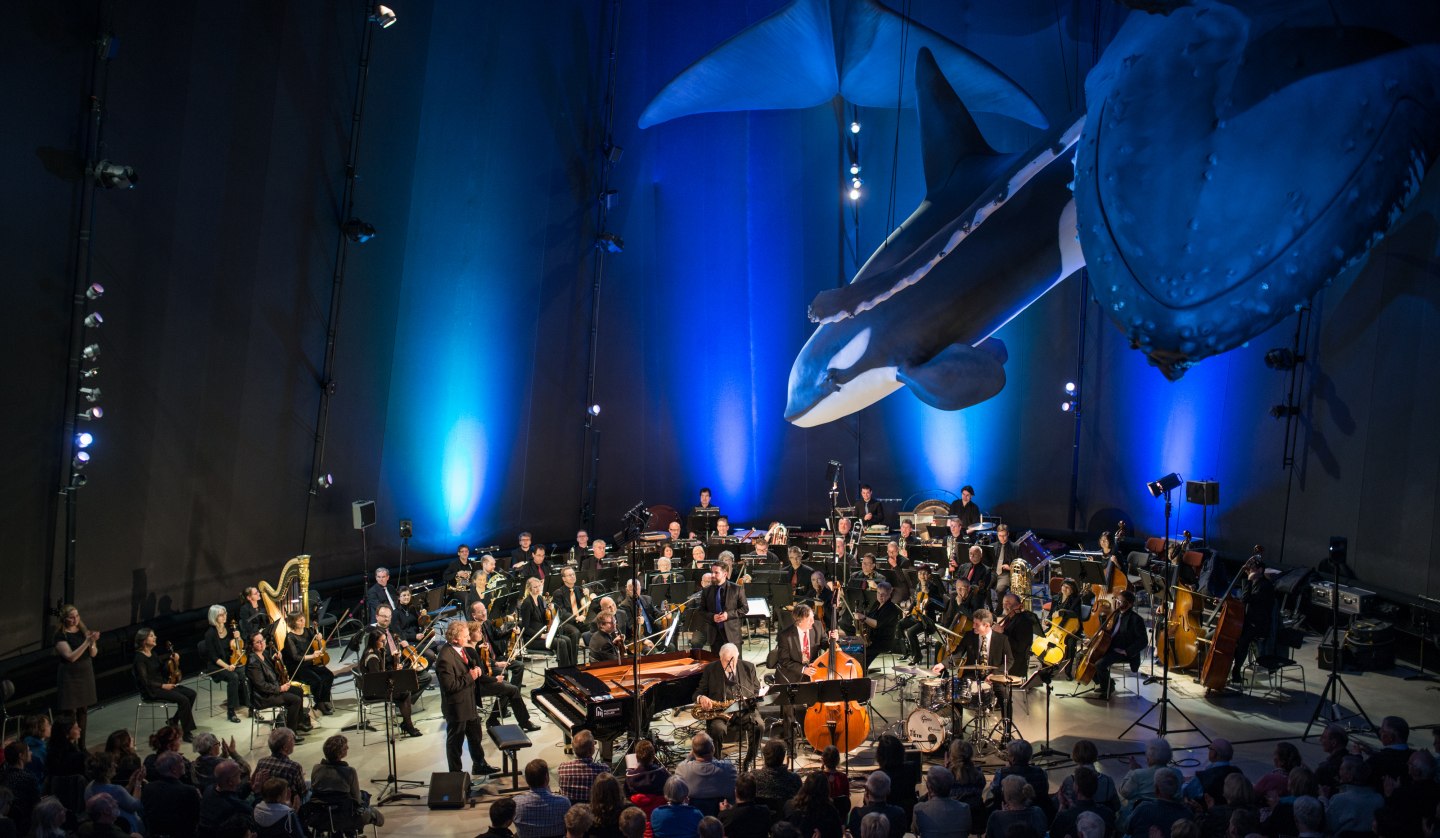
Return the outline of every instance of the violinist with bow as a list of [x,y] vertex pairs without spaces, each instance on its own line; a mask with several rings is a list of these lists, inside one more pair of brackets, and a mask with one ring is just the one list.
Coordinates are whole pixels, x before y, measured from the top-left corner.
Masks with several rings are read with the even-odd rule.
[[478,708],[481,698],[492,696],[499,698],[486,725],[493,726],[499,723],[502,716],[513,712],[520,727],[529,733],[541,729],[532,723],[528,709],[522,699],[520,688],[502,679],[509,663],[499,657],[498,648],[492,637],[488,614],[481,602],[471,607],[480,619],[468,623],[470,644],[465,650],[470,663],[479,670],[474,682],[474,691]]
[[286,715],[286,726],[296,733],[297,741],[302,741],[301,734],[312,727],[303,708],[302,690],[291,684],[278,650],[268,648],[265,633],[256,631],[251,637],[246,672],[252,695],[252,707],[261,708],[283,707]]

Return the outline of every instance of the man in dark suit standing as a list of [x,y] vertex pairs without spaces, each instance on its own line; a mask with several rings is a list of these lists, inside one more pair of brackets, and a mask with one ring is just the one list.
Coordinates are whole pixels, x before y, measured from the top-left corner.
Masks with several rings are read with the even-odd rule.
[[482,731],[476,705],[474,683],[481,673],[480,668],[470,666],[461,650],[465,643],[469,628],[466,622],[457,620],[450,623],[446,632],[447,644],[441,647],[438,653],[435,667],[442,694],[442,714],[446,724],[446,755],[449,772],[462,771],[462,744],[468,742],[472,763],[472,775],[496,774],[496,769],[486,762],[483,748]]
[[1096,696],[1107,701],[1114,687],[1110,674],[1110,667],[1121,661],[1126,661],[1133,665],[1138,665],[1142,653],[1148,643],[1148,638],[1143,619],[1134,612],[1135,594],[1131,589],[1125,589],[1114,595],[1117,607],[1109,648],[1096,663],[1098,672],[1096,677],[1097,687]]
[[375,572],[375,583],[367,590],[365,598],[370,622],[374,623],[379,606],[388,606],[393,612],[398,606],[398,594],[389,587],[390,574],[387,568],[379,566]]
[[[737,645],[725,642],[718,651],[719,660],[710,662],[702,671],[695,695],[695,702],[700,710],[722,709],[736,700],[757,697],[761,684],[754,664],[741,659]],[[758,709],[752,706],[747,711],[737,712],[733,720],[723,717],[707,720],[707,732],[722,751],[726,736],[732,726],[736,726],[747,734],[747,746],[740,761],[740,768],[753,759],[758,745],[762,722]]]
[[709,648],[718,654],[725,644],[733,644],[737,649],[741,642],[741,629],[743,618],[748,612],[748,604],[742,588],[727,580],[728,572],[724,564],[716,563],[711,565],[712,584],[703,590],[700,599],[700,612]]

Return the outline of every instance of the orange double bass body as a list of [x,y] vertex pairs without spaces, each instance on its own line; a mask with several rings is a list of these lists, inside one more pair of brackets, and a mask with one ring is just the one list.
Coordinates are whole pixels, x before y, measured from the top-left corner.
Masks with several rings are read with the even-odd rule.
[[1238,648],[1238,642],[1243,628],[1245,608],[1238,598],[1228,597],[1221,602],[1218,622],[1210,640],[1210,648],[1201,671],[1200,679],[1207,691],[1222,691],[1227,687],[1229,675],[1236,655],[1245,651]]
[[1181,669],[1193,666],[1199,657],[1198,643],[1203,632],[1200,616],[1203,612],[1198,593],[1184,585],[1175,587],[1170,613],[1164,621],[1157,624],[1156,646],[1170,668]]
[[[868,710],[857,701],[843,702],[818,702],[807,709],[804,721],[804,733],[807,741],[818,752],[832,744],[843,753],[852,750],[868,738],[871,724]],[[836,649],[833,640],[831,650],[813,664],[815,670],[811,681],[858,678],[864,677],[865,671],[862,662]]]

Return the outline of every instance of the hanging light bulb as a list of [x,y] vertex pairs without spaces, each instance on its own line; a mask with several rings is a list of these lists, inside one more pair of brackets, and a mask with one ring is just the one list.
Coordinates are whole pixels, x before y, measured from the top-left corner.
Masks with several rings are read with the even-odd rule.
[[861,172],[861,166],[857,163],[852,163],[850,166],[849,171],[852,176],[857,175]]

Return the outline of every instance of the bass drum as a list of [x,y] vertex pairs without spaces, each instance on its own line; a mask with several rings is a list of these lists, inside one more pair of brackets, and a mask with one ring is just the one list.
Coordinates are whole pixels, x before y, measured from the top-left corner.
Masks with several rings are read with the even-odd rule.
[[919,708],[910,713],[904,723],[904,733],[906,742],[921,752],[927,754],[935,753],[943,748],[948,737],[948,727],[945,719],[931,709]]

